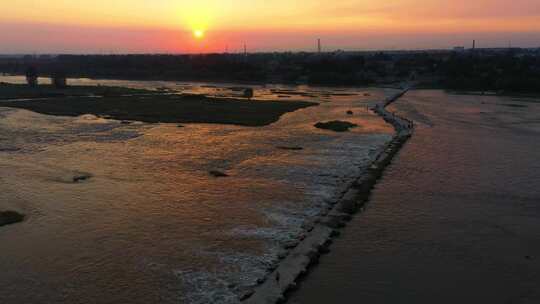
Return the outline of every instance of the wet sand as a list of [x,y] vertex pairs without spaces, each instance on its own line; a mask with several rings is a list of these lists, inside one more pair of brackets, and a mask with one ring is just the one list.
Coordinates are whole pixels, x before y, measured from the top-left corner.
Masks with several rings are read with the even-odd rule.
[[[540,166],[538,159],[540,152],[540,105],[536,99],[500,97],[449,95],[441,91],[412,91],[392,107],[398,114],[414,120],[417,126],[413,137],[403,148],[376,187],[366,210],[353,219],[330,248],[331,252],[321,258],[320,262],[300,285],[299,290],[290,294],[290,303],[538,303],[540,299]],[[521,107],[509,107],[505,104],[519,104]]]

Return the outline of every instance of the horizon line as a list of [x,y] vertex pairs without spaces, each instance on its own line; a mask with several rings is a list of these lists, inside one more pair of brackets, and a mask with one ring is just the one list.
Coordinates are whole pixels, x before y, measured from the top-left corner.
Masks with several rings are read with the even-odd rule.
[[[496,47],[482,47],[470,48],[462,46],[458,46],[446,48],[401,48],[347,49],[338,49],[318,52],[317,50],[262,50],[248,51],[247,54],[274,54],[297,53],[320,54],[345,53],[360,53],[383,52],[421,52],[454,51],[458,48],[465,48],[461,51],[478,50],[540,50],[540,45],[535,47],[526,47],[514,46],[506,47],[502,46]],[[236,51],[222,52],[137,52],[116,52],[112,51],[108,52],[78,53],[77,52],[65,53],[58,52],[58,53],[37,52],[29,53],[0,53],[0,56],[60,56],[64,55],[83,56],[109,56],[116,55],[120,56],[125,55],[243,55],[244,51],[240,49]]]

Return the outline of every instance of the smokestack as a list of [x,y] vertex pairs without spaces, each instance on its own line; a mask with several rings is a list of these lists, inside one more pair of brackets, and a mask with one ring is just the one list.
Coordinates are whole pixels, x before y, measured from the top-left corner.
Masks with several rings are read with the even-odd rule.
[[472,49],[475,50],[476,46],[476,40],[473,40],[473,44]]
[[318,39],[318,53],[320,54],[322,51],[321,43],[321,39]]

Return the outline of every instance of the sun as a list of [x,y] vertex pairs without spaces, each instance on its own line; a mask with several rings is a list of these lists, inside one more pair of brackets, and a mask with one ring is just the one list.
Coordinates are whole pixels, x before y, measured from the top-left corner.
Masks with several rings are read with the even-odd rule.
[[204,37],[205,33],[203,30],[194,30],[193,34],[195,38],[200,39],[202,39]]

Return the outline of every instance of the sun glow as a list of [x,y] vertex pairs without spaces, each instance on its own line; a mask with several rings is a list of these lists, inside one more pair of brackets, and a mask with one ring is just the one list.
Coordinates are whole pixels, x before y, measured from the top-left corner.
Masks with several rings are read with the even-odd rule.
[[195,38],[200,39],[204,38],[205,32],[202,30],[194,30],[193,34]]
[[383,2],[374,0],[346,0],[330,2],[319,0],[225,0],[157,0],[153,1],[135,0],[80,0],[76,1],[56,0],[3,0],[0,4],[0,53],[32,53],[101,52],[114,49],[120,52],[192,52],[201,53],[227,50],[228,46],[236,50],[243,49],[243,42],[248,41],[251,50],[316,50],[316,39],[320,37],[327,48],[363,49],[380,48],[445,48],[463,44],[476,39],[482,41],[482,46],[506,46],[508,41],[524,46],[537,47],[540,33],[540,21],[539,0],[515,0],[510,7],[504,0],[456,0],[452,1],[436,0],[396,0]]

